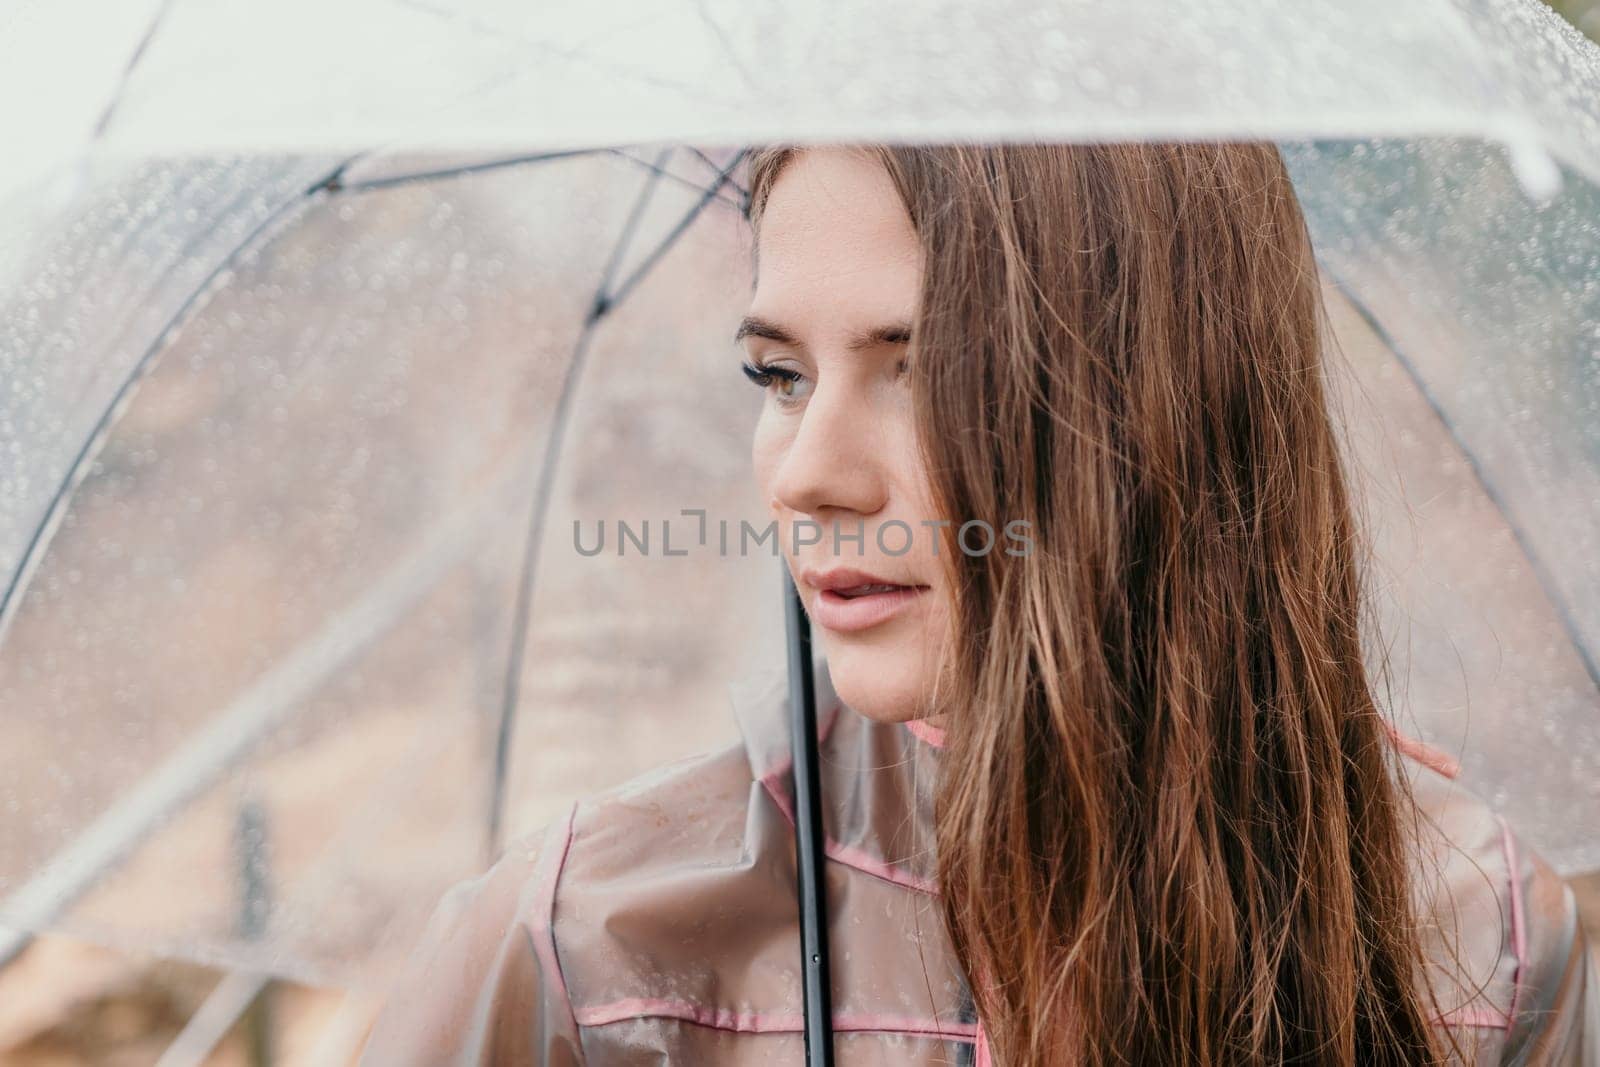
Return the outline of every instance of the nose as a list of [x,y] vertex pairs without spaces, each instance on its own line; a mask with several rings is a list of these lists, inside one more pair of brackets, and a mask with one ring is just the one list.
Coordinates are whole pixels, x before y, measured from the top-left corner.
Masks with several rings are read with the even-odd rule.
[[881,510],[887,503],[888,483],[871,411],[842,382],[834,388],[818,385],[799,418],[799,427],[785,449],[772,484],[772,495],[780,506],[819,521],[843,511],[868,516]]

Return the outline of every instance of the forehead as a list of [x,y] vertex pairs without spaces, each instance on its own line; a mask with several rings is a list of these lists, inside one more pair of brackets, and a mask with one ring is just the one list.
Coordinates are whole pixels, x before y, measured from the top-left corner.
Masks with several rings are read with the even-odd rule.
[[915,306],[920,287],[921,249],[908,213],[887,171],[877,159],[863,151],[831,147],[802,150],[780,173],[769,193],[759,231],[757,287],[750,311],[792,323],[827,320],[842,329],[863,325],[859,318],[909,316]]

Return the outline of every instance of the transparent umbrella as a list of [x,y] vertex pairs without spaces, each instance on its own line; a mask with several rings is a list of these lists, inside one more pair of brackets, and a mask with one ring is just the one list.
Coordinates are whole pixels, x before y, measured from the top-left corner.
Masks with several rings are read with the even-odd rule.
[[1532,0],[1339,5],[1195,3],[678,4],[437,5],[424,2],[197,4],[118,5],[91,39],[73,5],[22,6],[5,34],[7,98],[53,101],[5,118],[17,165],[0,193],[0,601],[1,919],[16,935],[54,928],[265,973],[354,986],[386,972],[442,889],[573,797],[736,735],[719,693],[749,658],[783,662],[777,563],[717,551],[717,522],[755,518],[744,440],[755,413],[734,378],[728,338],[748,291],[749,237],[741,214],[742,146],[770,140],[1273,138],[1290,164],[1327,280],[1340,406],[1376,535],[1384,619],[1371,653],[1390,660],[1397,727],[1439,747],[1565,872],[1600,861],[1600,51]]
[[[385,931],[409,931],[445,885],[480,865],[502,842],[505,820],[529,830],[564,796],[731,736],[732,718],[663,715],[663,709],[716,708],[726,651],[759,614],[754,592],[776,603],[776,563],[680,557],[701,524],[751,512],[739,470],[750,406],[707,379],[728,376],[726,322],[737,313],[740,218],[726,174],[737,154],[585,152],[467,178],[412,179],[409,163],[371,156],[344,166],[293,160],[151,162],[116,168],[85,202],[82,242],[59,244],[7,308],[7,351],[19,360],[6,422],[25,446],[8,488],[6,638],[0,650],[9,751],[30,756],[7,776],[6,920],[25,930],[48,924],[327,983],[384,963]],[[511,719],[519,701],[537,721],[519,755]],[[179,203],[177,235],[143,204]],[[544,211],[570,217],[561,234],[534,222]],[[108,246],[121,264],[85,283]],[[538,789],[507,793],[513,768]]]

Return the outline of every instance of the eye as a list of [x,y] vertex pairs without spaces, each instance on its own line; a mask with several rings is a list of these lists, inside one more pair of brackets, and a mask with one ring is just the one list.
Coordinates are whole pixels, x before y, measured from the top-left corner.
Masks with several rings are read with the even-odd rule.
[[770,392],[777,403],[786,406],[797,403],[804,398],[809,382],[801,372],[788,367],[757,362],[745,362],[741,365],[744,374],[752,383]]

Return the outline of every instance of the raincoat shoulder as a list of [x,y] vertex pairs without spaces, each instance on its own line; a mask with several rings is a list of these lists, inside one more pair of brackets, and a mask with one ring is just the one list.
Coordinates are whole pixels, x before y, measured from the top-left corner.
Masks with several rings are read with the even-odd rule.
[[[753,1064],[801,1061],[804,1041],[786,689],[782,670],[743,679],[731,688],[740,743],[659,769],[576,805],[541,833],[512,849],[487,873],[445,897],[369,1038],[364,1066],[392,1065]],[[981,1040],[968,989],[943,931],[931,883],[932,749],[901,725],[873,723],[840,704],[824,671],[817,685],[824,788],[825,877],[834,963],[836,1046],[844,1063],[972,1064]]]
[[360,1062],[363,1067],[522,1064],[539,1067],[570,1067],[583,1062],[576,1031],[567,1009],[549,921],[555,880],[569,824],[566,819],[511,846],[488,872],[453,887],[441,898],[401,977],[393,987],[370,1034]]
[[1457,781],[1448,760],[1424,759],[1415,764],[1410,783],[1420,819],[1414,883],[1432,985],[1442,1021],[1472,1064],[1600,1065],[1600,974],[1578,915],[1573,890],[1503,817]]
[[455,886],[443,895],[370,1034],[361,1060],[363,1067],[419,1065],[537,1064],[541,1067],[565,1067],[582,1062],[574,1029],[568,1021],[549,926],[549,899],[566,825],[553,825],[512,845],[488,871]]
[[[703,863],[736,862],[750,775],[741,746],[674,764],[573,806],[563,817],[511,846],[488,872],[453,888],[442,899],[372,1032],[362,1062],[363,1066],[508,1064],[565,1067],[586,1062],[571,983],[592,984],[584,968],[571,968],[569,960],[597,953],[606,961],[607,980],[626,987],[629,976],[647,983],[651,961],[682,954],[682,943],[712,905],[678,875]],[[625,995],[614,1000],[612,1012],[638,1009]],[[782,903],[774,903],[772,920],[783,923]],[[591,1009],[583,1021],[599,1022]],[[616,951],[618,936],[629,950]]]

